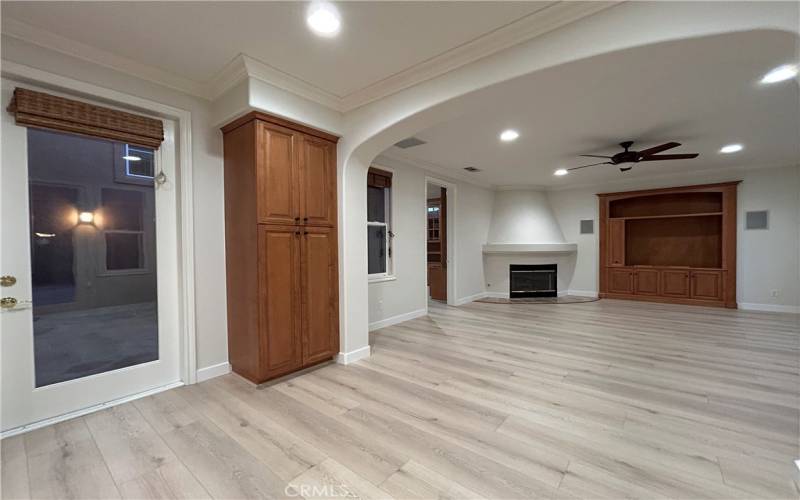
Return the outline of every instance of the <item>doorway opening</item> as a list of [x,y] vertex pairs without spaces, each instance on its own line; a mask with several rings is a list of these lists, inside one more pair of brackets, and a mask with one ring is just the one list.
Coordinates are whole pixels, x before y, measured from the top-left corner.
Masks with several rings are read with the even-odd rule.
[[448,272],[447,243],[448,226],[447,205],[447,187],[428,182],[426,186],[426,195],[427,235],[426,245],[427,257],[427,273],[428,295],[429,299],[445,302],[448,300],[448,281],[447,276]]

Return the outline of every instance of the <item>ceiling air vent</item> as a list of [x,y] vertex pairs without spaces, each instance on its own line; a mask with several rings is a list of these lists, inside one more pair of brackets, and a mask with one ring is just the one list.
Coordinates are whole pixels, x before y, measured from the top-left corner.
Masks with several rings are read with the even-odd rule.
[[464,167],[464,171],[465,170],[469,172],[480,172],[481,170],[475,167],[470,166],[468,167]]
[[426,141],[424,141],[415,137],[412,137],[405,139],[398,142],[394,145],[402,149],[406,149],[426,144]]

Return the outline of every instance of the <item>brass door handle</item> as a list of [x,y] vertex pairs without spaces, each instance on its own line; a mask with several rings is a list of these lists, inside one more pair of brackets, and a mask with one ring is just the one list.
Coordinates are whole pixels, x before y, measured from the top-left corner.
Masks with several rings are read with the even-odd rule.
[[5,287],[7,287],[15,285],[17,281],[16,277],[9,275],[2,275],[4,276],[0,276],[0,286]]
[[4,297],[0,299],[0,307],[4,308],[5,309],[10,309],[16,307],[16,306],[18,302],[16,298],[12,297]]

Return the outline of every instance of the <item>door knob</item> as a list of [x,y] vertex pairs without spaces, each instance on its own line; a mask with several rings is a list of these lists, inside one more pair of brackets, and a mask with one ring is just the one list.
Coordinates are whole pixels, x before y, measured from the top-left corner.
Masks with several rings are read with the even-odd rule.
[[16,277],[9,275],[3,275],[5,276],[0,276],[0,286],[5,287],[13,286],[17,281]]
[[9,309],[14,308],[17,304],[17,299],[13,297],[4,297],[0,299],[0,307],[5,309]]

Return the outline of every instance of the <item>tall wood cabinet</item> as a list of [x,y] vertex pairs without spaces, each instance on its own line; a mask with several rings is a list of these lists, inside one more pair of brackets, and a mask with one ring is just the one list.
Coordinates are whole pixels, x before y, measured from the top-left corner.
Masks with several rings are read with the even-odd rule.
[[339,351],[338,310],[338,270],[336,214],[336,151],[337,137],[263,113],[253,112],[223,127],[224,141],[227,290],[229,360],[234,371],[257,384],[330,359]]
[[640,191],[599,194],[600,232],[600,296],[604,297],[729,307],[736,308],[736,210],[737,182],[690,186]]

